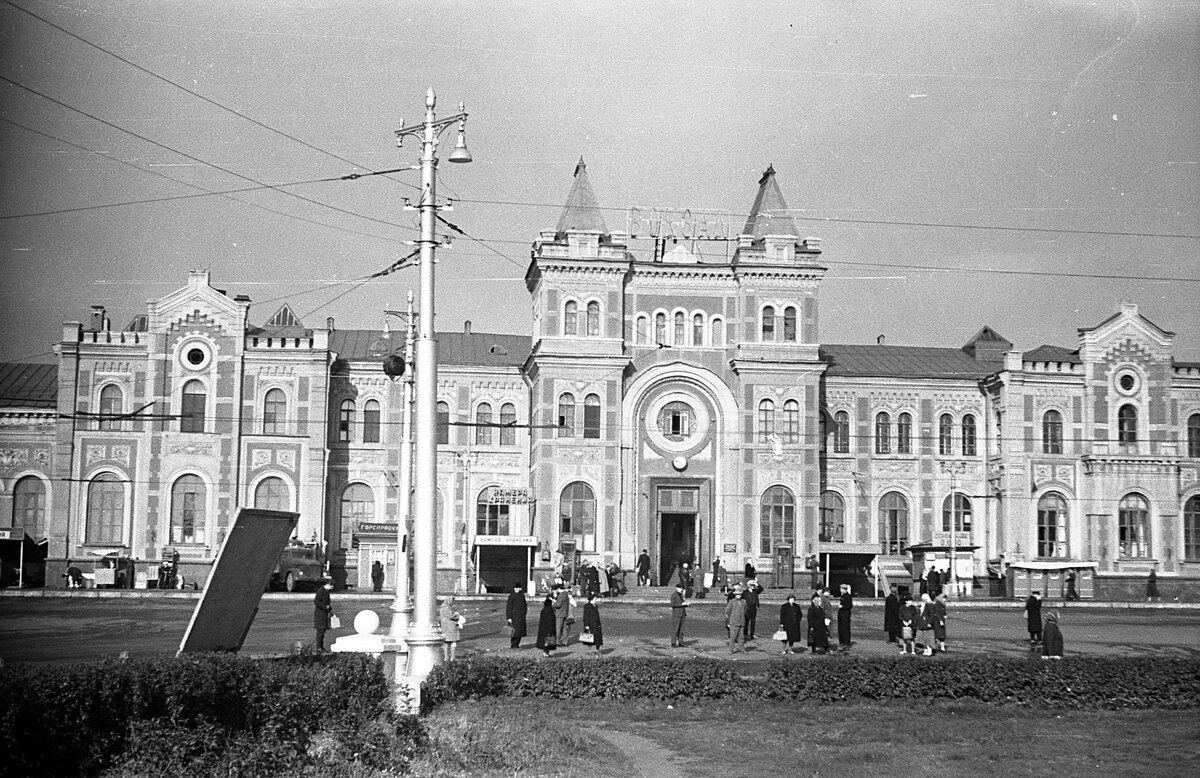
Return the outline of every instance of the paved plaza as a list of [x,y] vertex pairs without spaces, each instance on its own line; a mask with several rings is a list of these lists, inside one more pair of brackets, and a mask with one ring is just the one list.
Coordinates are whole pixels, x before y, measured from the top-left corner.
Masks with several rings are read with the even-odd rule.
[[[127,652],[132,657],[171,655],[177,650],[199,595],[190,593],[45,591],[0,593],[0,658],[7,662],[57,662],[94,660]],[[1129,655],[1176,657],[1200,655],[1200,609],[1194,606],[1083,602],[1064,605],[1049,600],[1043,610],[1058,608],[1068,655],[1108,656]],[[725,641],[723,599],[693,599],[685,629],[686,647],[672,650],[669,643],[670,610],[665,598],[659,603],[656,593],[598,601],[604,626],[604,656],[731,658]],[[969,601],[949,605],[947,660],[959,656],[1023,656],[1029,653],[1021,604],[1007,601]],[[312,641],[312,594],[266,594],[242,650],[252,655],[283,654]],[[456,606],[467,619],[458,656],[489,655],[541,656],[533,645],[541,599],[530,600],[529,632],[520,649],[514,652],[500,632],[504,610],[503,597],[459,598]],[[867,656],[898,655],[898,649],[884,641],[882,601],[858,600],[853,613],[853,654]],[[836,661],[836,657],[782,656],[780,644],[768,639],[778,625],[779,603],[768,589],[759,612],[757,637],[735,661]],[[365,608],[377,612],[383,625],[390,625],[390,595],[334,594],[334,607],[344,624],[332,637],[350,634],[354,615]],[[552,661],[590,658],[595,650],[575,643],[554,653]]]

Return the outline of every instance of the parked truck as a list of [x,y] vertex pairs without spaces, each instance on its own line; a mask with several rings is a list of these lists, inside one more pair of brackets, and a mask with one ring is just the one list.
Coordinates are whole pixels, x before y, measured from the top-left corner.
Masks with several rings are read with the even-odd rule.
[[324,569],[322,555],[317,544],[298,541],[293,539],[285,546],[270,579],[269,588],[273,590],[281,589],[291,593],[300,589],[314,589],[323,577]]

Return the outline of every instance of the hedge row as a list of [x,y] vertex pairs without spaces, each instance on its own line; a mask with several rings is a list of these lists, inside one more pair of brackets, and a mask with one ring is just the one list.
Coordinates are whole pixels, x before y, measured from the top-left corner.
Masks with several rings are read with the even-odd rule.
[[133,756],[149,769],[156,759],[161,766],[205,759],[204,755],[242,750],[246,759],[287,760],[305,755],[316,735],[330,731],[357,731],[371,722],[395,724],[388,682],[379,663],[366,657],[303,655],[275,660],[255,660],[234,655],[200,655],[179,658],[104,662],[65,666],[5,665],[0,670],[0,775],[94,775]]
[[968,659],[921,661],[908,658],[841,658],[832,662],[772,662],[761,675],[744,676],[745,667],[715,660],[602,659],[586,662],[561,662],[493,657],[455,662],[437,667],[427,681],[422,702],[429,707],[452,701],[496,697],[545,697],[557,699],[758,700],[789,700],[819,702],[843,702],[856,700],[947,699],[1086,709],[1176,709],[1200,707],[1200,659],[1080,658],[1051,662],[1034,659]]

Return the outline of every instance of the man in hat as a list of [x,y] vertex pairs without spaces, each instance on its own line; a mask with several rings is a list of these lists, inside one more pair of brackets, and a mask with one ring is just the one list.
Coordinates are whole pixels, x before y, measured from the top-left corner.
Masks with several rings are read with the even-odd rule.
[[1027,622],[1027,630],[1030,636],[1029,640],[1031,647],[1035,647],[1042,642],[1042,631],[1041,598],[1040,591],[1034,590],[1025,602],[1025,614]]
[[507,625],[510,629],[510,648],[519,649],[520,641],[527,633],[527,602],[523,590],[522,584],[518,582],[513,586],[513,592],[509,594],[506,604],[506,619]]
[[671,632],[671,647],[683,647],[683,628],[686,617],[687,602],[684,595],[685,589],[682,581],[678,581],[670,599],[670,605],[672,613]]
[[733,596],[727,601],[725,609],[726,623],[729,636],[729,650],[731,654],[738,650],[745,654],[745,641],[743,637],[745,633],[746,605],[745,595],[740,585],[734,585]]
[[332,581],[327,578],[323,578],[314,598],[314,619],[315,637],[314,646],[317,652],[321,653],[325,652],[325,635],[327,630],[331,628],[333,613],[330,593],[333,587]]
[[637,582],[639,586],[649,586],[650,582],[650,576],[651,560],[647,549],[642,549],[637,561]]

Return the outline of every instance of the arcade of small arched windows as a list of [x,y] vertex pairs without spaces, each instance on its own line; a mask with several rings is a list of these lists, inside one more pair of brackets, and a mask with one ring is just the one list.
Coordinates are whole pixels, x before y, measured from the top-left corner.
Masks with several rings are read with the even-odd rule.
[[574,299],[567,299],[563,305],[563,322],[562,335],[571,336],[601,337],[602,333],[602,310],[600,302],[596,300],[583,301]]
[[770,398],[763,398],[758,405],[757,414],[758,442],[773,442],[773,435],[785,443],[799,443],[801,434],[801,411],[799,402],[794,399],[786,399],[780,402]]
[[659,310],[653,313],[638,313],[635,317],[634,345],[645,347],[723,348],[726,344],[725,322],[722,316],[708,314],[702,311],[689,311],[678,309],[674,311]]
[[798,320],[798,308],[794,305],[775,306],[770,304],[762,307],[760,315],[759,338],[761,342],[769,343],[773,342],[794,343],[799,341]]

